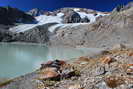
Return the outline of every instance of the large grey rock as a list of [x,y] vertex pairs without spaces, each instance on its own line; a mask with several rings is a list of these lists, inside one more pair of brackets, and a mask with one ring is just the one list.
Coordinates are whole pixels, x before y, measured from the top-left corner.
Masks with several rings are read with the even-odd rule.
[[106,73],[105,69],[106,68],[101,66],[97,68],[96,67],[96,72],[94,73],[98,76],[99,75],[105,74]]

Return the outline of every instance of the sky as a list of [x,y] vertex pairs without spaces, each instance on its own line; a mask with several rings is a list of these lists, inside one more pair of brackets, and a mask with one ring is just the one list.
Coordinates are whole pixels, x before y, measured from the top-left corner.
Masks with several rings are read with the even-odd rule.
[[126,4],[131,1],[133,1],[133,0],[0,0],[0,6],[8,6],[8,5],[13,7],[18,8],[24,11],[27,11],[33,8],[38,8],[43,10],[47,10],[51,11],[59,8],[68,7],[76,7],[85,8],[92,9],[100,11],[110,11],[115,7],[120,4]]

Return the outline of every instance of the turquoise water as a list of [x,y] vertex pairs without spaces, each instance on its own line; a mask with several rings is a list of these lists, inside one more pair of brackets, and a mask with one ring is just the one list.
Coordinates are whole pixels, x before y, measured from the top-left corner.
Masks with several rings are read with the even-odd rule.
[[31,72],[38,68],[39,68],[40,64],[45,61],[50,60],[61,59],[65,60],[69,59],[74,58],[85,55],[86,53],[85,51],[77,49],[72,48],[58,47],[51,47],[32,45],[28,45],[12,44],[0,44],[0,78],[7,78],[16,77],[24,74],[27,73]]

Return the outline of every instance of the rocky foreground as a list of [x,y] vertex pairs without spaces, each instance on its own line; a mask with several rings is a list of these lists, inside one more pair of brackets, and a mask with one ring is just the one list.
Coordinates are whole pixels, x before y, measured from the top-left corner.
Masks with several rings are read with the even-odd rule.
[[107,50],[94,57],[81,57],[74,60],[66,61],[59,60],[51,61],[46,62],[41,64],[41,68],[32,73],[27,74],[23,76],[16,78],[0,84],[0,89],[132,89],[133,87],[133,50],[132,48],[128,48],[124,46],[120,45],[119,47],[110,49],[112,50]]

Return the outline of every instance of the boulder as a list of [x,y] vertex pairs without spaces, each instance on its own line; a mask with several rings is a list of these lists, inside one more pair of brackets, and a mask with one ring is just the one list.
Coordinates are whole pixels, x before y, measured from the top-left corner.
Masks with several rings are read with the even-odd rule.
[[111,56],[107,56],[105,57],[104,57],[100,59],[101,63],[106,64],[111,64],[109,63],[113,62],[113,58],[109,57]]
[[97,68],[96,67],[96,72],[95,73],[98,77],[98,75],[102,75],[106,73],[105,68],[106,67],[101,66]]
[[63,79],[67,78],[71,78],[73,76],[79,76],[80,74],[81,73],[77,70],[73,68],[75,67],[73,67],[69,64],[65,64],[67,63],[64,61],[59,60],[55,60],[53,61],[49,61],[46,63],[41,64],[41,66],[39,74],[40,74],[42,75],[38,78],[41,79],[46,79],[47,75],[50,79],[54,79],[56,78],[50,76],[53,75],[51,76],[56,75],[57,72],[58,75],[56,79],[58,79],[61,78],[59,79],[65,78]]
[[54,67],[48,67],[44,69],[41,69],[41,72],[49,71],[53,71],[58,72],[58,69]]
[[40,72],[39,77],[40,80],[53,79],[57,79],[58,80],[60,75],[58,75],[60,74],[54,71],[42,71],[44,72]]
[[61,60],[55,60],[53,61],[48,61],[47,63],[43,63],[41,64],[41,68],[39,69],[43,69],[49,67],[54,67],[58,69],[60,69],[61,66],[65,64],[66,64],[66,62]]
[[108,87],[111,88],[115,88],[123,84],[125,84],[125,81],[123,77],[117,76],[107,76],[107,78],[105,78],[105,82]]

